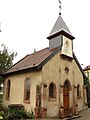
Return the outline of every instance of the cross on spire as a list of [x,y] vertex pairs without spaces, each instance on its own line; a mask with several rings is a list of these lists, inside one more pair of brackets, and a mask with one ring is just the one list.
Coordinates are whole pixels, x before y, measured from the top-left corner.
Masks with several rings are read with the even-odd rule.
[[59,1],[59,15],[61,15],[61,0],[57,0]]

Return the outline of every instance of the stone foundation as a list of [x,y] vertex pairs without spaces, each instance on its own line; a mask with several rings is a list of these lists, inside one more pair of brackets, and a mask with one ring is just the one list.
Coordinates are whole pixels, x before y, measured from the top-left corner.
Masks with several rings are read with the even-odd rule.
[[47,108],[41,107],[42,108],[36,107],[35,110],[35,118],[47,118]]

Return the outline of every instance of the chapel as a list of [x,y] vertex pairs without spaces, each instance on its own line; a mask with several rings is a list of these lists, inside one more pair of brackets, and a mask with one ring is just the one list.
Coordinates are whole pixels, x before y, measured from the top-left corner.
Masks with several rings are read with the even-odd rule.
[[35,51],[34,53],[30,54],[27,55],[15,64],[8,70],[3,74],[4,79],[5,77],[4,86],[3,105],[7,107],[11,104],[20,104],[24,105],[25,109],[28,111],[33,111],[36,118],[45,118],[58,117],[62,118],[67,116],[69,115],[73,115],[78,114],[78,112],[84,109],[86,101],[86,89],[84,85],[84,80],[85,76],[82,69],[80,64],[73,50],[73,41],[75,38],[70,31],[63,19],[61,15],[61,13],[59,13],[59,15],[50,33],[47,37],[47,38],[49,42],[49,47],[43,49],[39,51]]

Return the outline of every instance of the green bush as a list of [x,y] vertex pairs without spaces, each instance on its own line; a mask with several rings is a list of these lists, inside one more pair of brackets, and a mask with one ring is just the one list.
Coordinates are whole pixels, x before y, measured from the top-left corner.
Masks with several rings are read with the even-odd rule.
[[4,113],[0,112],[0,120],[4,119],[3,118],[3,114]]
[[7,119],[8,117],[8,109],[4,107],[1,105],[0,106],[0,120],[9,120]]
[[3,120],[12,120],[25,119],[34,119],[34,115],[33,111],[29,112],[26,112],[24,106],[20,104],[12,104],[7,107],[9,108],[5,108],[2,106],[0,106],[0,117],[2,118],[3,116]]
[[18,119],[25,118],[27,114],[26,113],[23,105],[19,104],[13,104],[8,106],[9,108],[9,114],[8,118],[13,120],[14,119]]
[[23,105],[19,104],[15,104],[7,106],[9,107],[9,111],[8,118],[10,120],[25,119],[33,119],[34,117],[34,115],[32,111],[31,112],[31,113],[25,111],[25,109]]

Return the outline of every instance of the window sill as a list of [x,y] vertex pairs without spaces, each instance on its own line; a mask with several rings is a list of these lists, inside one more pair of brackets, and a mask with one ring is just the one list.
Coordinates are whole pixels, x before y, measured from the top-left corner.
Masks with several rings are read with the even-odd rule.
[[26,100],[24,100],[24,103],[29,104],[30,104],[30,101]]
[[56,101],[56,98],[49,98],[48,100],[49,102],[53,102]]

